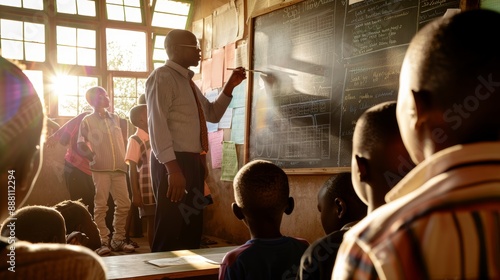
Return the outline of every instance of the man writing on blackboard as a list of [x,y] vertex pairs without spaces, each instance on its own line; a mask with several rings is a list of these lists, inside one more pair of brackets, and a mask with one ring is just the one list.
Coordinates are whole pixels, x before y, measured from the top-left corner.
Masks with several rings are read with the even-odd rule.
[[149,119],[148,123],[152,151],[151,162],[151,170],[153,186],[157,202],[155,221],[155,232],[152,247],[152,252],[199,248],[202,234],[203,208],[208,203],[204,197],[204,181],[206,174],[205,154],[208,150],[208,141],[206,120],[217,124],[231,101],[233,89],[245,79],[246,75],[243,68],[238,68],[234,71],[217,99],[211,104],[194,84],[192,80],[194,73],[187,68],[191,66],[197,66],[201,57],[197,39],[195,35],[185,30],[171,30],[165,38],[165,49],[169,58],[164,65],[154,70],[147,79],[146,86],[146,96]]
[[397,117],[403,141],[412,158],[418,165],[386,195],[387,204],[377,209],[346,233],[335,263],[332,279],[498,279],[500,274],[498,257],[500,204],[500,111],[500,38],[497,33],[500,22],[500,14],[485,10],[473,10],[460,13],[450,18],[443,18],[428,24],[413,38],[403,62],[397,106]]

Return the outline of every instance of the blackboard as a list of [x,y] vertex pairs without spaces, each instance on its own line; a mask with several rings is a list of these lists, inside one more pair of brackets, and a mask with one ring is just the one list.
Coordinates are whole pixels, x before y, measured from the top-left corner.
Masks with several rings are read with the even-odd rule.
[[246,149],[246,160],[261,159],[269,160],[287,170],[309,173],[350,168],[353,130],[357,119],[368,108],[384,101],[397,100],[400,67],[406,50],[411,39],[417,31],[434,18],[441,17],[449,8],[459,8],[460,0],[406,0],[360,1],[307,0],[287,3],[262,11],[251,17],[249,59],[251,69],[263,71],[267,73],[253,72],[249,77]]

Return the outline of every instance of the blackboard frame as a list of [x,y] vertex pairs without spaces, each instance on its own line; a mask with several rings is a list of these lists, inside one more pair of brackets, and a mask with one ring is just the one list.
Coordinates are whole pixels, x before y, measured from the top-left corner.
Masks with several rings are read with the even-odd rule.
[[[276,5],[256,12],[251,15],[248,27],[249,27],[249,33],[248,55],[249,69],[254,69],[254,61],[253,57],[255,46],[255,20],[259,17],[290,6],[303,2],[308,0],[295,0]],[[248,76],[246,110],[246,125],[244,149],[244,163],[248,162],[250,160],[251,146],[250,148],[252,114],[255,110],[253,103],[254,93],[254,74],[250,72]],[[322,167],[301,168],[297,168],[283,167],[283,168],[287,174],[307,175],[322,174],[333,174],[350,171],[350,166],[336,166],[328,167],[320,166]],[[478,8],[479,4],[479,0],[460,0],[460,9],[463,10]]]

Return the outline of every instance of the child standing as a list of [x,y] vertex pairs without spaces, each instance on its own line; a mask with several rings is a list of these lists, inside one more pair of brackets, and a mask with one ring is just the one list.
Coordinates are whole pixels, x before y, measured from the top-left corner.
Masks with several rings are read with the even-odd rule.
[[[120,125],[120,118],[116,115],[107,111],[110,103],[107,93],[103,87],[92,87],[86,93],[87,102],[93,107],[93,113],[84,117],[80,126],[78,142],[78,148],[81,154],[89,159],[96,192],[94,200],[94,218],[98,228],[102,246],[95,251],[100,255],[110,254],[110,250],[117,251],[134,252],[135,247],[125,242],[125,226],[130,204],[126,178],[127,168],[125,161],[125,148]],[[106,225],[105,218],[108,209],[107,202],[110,192],[116,205],[113,220],[114,233],[110,241],[110,231]]]
[[234,194],[236,202],[232,204],[232,210],[236,217],[244,222],[249,229],[252,238],[241,246],[227,253],[222,262],[218,279],[294,279],[302,255],[309,245],[307,241],[282,235],[280,229],[283,213],[291,214],[294,207],[294,200],[289,195],[289,189],[288,178],[284,171],[277,166],[267,161],[257,160],[245,165],[237,174],[234,180]]
[[137,128],[135,134],[130,137],[128,142],[125,160],[129,167],[128,174],[130,179],[132,192],[132,203],[139,208],[139,212],[141,219],[146,221],[147,233],[148,241],[151,249],[154,230],[154,219],[156,204],[153,192],[149,170],[150,153],[151,149],[149,141],[147,118],[147,106],[144,104],[133,107],[130,111],[129,115],[131,123]]

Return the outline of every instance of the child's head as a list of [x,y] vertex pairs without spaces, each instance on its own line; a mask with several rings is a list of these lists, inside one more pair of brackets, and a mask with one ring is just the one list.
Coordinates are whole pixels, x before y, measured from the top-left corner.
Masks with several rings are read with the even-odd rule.
[[145,94],[141,94],[138,99],[138,105],[147,104],[146,102],[146,98]]
[[248,163],[239,170],[233,181],[234,193],[236,203],[233,203],[233,211],[238,218],[244,220],[252,231],[253,221],[259,223],[268,224],[279,228],[281,221],[282,213],[290,214],[293,210],[294,205],[293,200],[289,195],[289,190],[288,177],[282,169],[270,162],[261,160],[255,160]]
[[94,86],[94,87],[89,88],[86,93],[86,99],[89,104],[95,109],[99,109],[108,108],[110,105],[110,101],[108,95],[106,91],[103,87],[98,86]]
[[56,210],[64,217],[66,229],[67,234],[76,231],[84,233],[89,239],[89,240],[86,246],[94,250],[100,247],[101,245],[99,234],[97,226],[93,220],[91,215],[86,206],[79,199],[78,201],[72,200],[65,200],[55,205],[54,208]]
[[426,25],[412,40],[405,57],[401,71],[397,110],[397,117],[403,140],[414,161],[418,163],[441,150],[454,145],[486,141],[498,141],[500,137],[500,93],[500,37],[497,30],[500,25],[500,14],[492,11],[479,9],[459,13],[449,18],[441,18]]
[[11,217],[15,223],[15,227],[9,227],[10,224],[8,219],[2,226],[0,234],[4,237],[14,237],[20,240],[27,241],[34,243],[66,243],[66,238],[65,221],[63,217],[59,212],[52,208],[44,206],[26,206],[16,211]]
[[351,172],[347,173],[342,173],[333,176],[327,180],[318,192],[318,210],[321,214],[321,222],[326,235],[341,229],[345,225],[349,223],[361,220],[367,214],[367,207],[359,198],[356,194],[353,187],[351,179]]
[[396,102],[386,102],[374,106],[363,113],[357,121],[353,137],[352,166],[352,182],[357,194],[368,206],[369,212],[385,203],[384,195],[411,170],[414,166],[404,145],[401,138],[396,118]]
[[147,132],[148,132],[147,108],[147,106],[145,105],[137,105],[132,108],[129,113],[130,122],[136,127],[137,127]]
[[43,129],[45,125],[45,119],[41,102],[30,81],[19,68],[0,56],[0,176],[2,187],[2,192],[0,204],[0,222],[6,218],[11,210],[8,206],[15,200],[15,206],[19,208],[23,204],[31,189],[32,184],[36,178],[41,167],[41,158],[43,146]]

